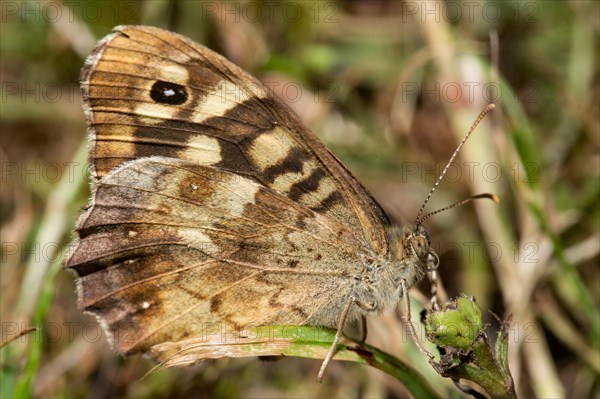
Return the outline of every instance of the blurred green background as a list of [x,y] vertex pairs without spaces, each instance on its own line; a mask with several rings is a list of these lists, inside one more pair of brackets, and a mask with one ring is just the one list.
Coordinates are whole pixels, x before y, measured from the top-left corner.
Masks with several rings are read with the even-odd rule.
[[[426,222],[441,262],[440,273],[448,297],[464,293],[475,296],[485,315],[492,338],[499,324],[488,310],[505,319],[511,313],[510,364],[519,394],[525,397],[598,397],[600,380],[599,257],[600,138],[598,52],[600,21],[598,1],[450,2],[372,1],[199,2],[193,1],[82,1],[0,2],[1,142],[0,218],[2,246],[0,274],[2,342],[18,336],[19,332],[34,326],[38,331],[15,339],[1,350],[0,397],[403,397],[409,394],[400,382],[366,366],[334,361],[322,385],[315,382],[320,361],[288,358],[270,363],[255,358],[210,360],[189,368],[155,371],[143,377],[155,364],[141,356],[125,359],[113,354],[94,319],[77,310],[74,276],[59,268],[79,208],[87,203],[86,130],[78,86],[79,69],[96,42],[118,24],[147,24],[174,30],[221,53],[271,86],[370,190],[396,223],[412,222],[428,190],[479,111],[490,101],[499,104],[468,142],[427,207],[430,211],[477,193],[492,192],[502,198],[499,206],[485,200],[437,215]],[[415,366],[442,396],[461,397],[450,381],[437,376],[416,350],[396,312],[369,319],[369,342]],[[424,296],[412,289],[416,302]]]

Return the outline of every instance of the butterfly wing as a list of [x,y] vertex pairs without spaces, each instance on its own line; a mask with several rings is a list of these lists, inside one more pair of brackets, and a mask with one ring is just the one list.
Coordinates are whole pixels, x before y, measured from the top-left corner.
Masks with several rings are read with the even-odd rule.
[[282,102],[257,80],[219,55],[177,34],[151,27],[125,26],[103,39],[86,62],[82,74],[83,103],[91,136],[90,167],[92,178],[92,203],[79,219],[76,232],[78,237],[64,265],[78,272],[80,306],[99,317],[120,352],[129,353],[146,350],[157,343],[204,335],[204,327],[214,322],[227,329],[250,324],[301,324],[334,326],[366,261],[387,253],[386,216],[366,190]]
[[152,27],[123,26],[101,41],[87,61],[82,73],[83,100],[92,141],[90,156],[92,174],[97,179],[121,163],[142,157],[158,155],[191,161],[252,177],[266,186],[313,210],[336,220],[363,237],[369,247],[376,253],[386,253],[387,239],[383,226],[389,223],[385,214],[368,192],[299,119],[291,109],[277,98],[265,85],[223,57],[178,34]]
[[301,324],[334,326],[336,319],[328,322],[330,314],[339,315],[353,288],[352,276],[360,274],[362,263],[355,249],[359,244],[345,227],[248,178],[212,167],[164,157],[148,157],[122,165],[104,176],[94,194],[92,206],[80,216],[78,227],[79,240],[65,265],[77,271],[81,307],[98,316],[110,334],[115,347],[122,353],[145,351],[157,343],[205,336],[206,331],[227,331],[268,324]]

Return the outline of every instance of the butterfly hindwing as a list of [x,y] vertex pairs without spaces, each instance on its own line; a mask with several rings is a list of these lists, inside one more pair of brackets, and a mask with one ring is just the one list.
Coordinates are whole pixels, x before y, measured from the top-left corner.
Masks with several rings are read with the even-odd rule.
[[360,273],[361,267],[353,238],[345,228],[332,220],[296,204],[288,198],[247,178],[210,167],[162,157],[150,157],[127,163],[104,176],[94,195],[94,205],[81,215],[78,226],[79,240],[66,265],[75,268],[79,274],[80,306],[100,317],[112,336],[119,351],[126,353],[149,349],[154,344],[200,335],[207,324],[221,323],[222,328],[234,329],[251,325],[280,324],[323,324],[323,312],[342,307],[352,288],[351,276]]

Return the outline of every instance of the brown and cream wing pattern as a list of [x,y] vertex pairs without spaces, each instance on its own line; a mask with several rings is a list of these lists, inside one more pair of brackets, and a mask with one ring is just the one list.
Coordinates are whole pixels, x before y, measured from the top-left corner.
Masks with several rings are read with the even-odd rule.
[[221,328],[238,328],[250,325],[303,324],[334,327],[360,279],[365,263],[384,257],[389,249],[385,230],[388,219],[373,198],[287,106],[275,97],[263,84],[221,56],[177,34],[152,27],[122,26],[100,41],[82,70],[81,86],[90,139],[89,161],[92,178],[92,201],[77,221],[76,239],[64,264],[78,273],[79,306],[96,315],[111,336],[114,347],[123,353],[146,351],[157,343],[204,336],[207,326],[217,324]]
[[115,167],[129,160],[156,155],[185,160],[250,177],[296,202],[337,221],[365,240],[366,249],[381,254],[387,252],[387,239],[383,226],[389,223],[384,213],[368,192],[299,119],[290,108],[278,99],[259,81],[223,57],[183,36],[153,27],[121,26],[101,41],[87,61],[82,73],[83,99],[92,141],[90,153],[91,170],[96,181]]
[[330,315],[340,313],[355,284],[353,277],[361,272],[361,262],[355,248],[359,245],[345,227],[248,178],[207,166],[164,157],[147,157],[115,168],[102,178],[93,196],[93,206],[83,212],[78,223],[79,238],[65,265],[78,273],[79,304],[85,310],[96,315],[112,339],[113,346],[121,353],[145,352],[158,343],[206,336],[207,331],[244,329],[250,326],[283,324],[331,326]]

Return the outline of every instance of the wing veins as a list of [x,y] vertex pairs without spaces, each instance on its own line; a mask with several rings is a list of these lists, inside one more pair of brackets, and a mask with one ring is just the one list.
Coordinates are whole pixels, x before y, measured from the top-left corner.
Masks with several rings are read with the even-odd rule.
[[139,285],[153,281],[163,277],[166,277],[170,275],[190,270],[216,262],[212,259],[201,263],[190,266],[184,267],[154,275],[145,279],[139,280],[123,286],[109,292],[95,300],[92,304],[94,304],[116,294],[125,290],[130,289]]
[[[106,107],[92,106],[94,112],[102,112],[126,115],[137,117],[141,116],[161,121],[166,121],[164,120],[190,123],[193,124],[197,124],[184,118],[169,118],[157,117],[150,115],[141,114],[135,111],[127,111],[117,108]],[[258,130],[263,130],[266,128],[254,124],[247,121],[223,115],[215,115],[206,113],[206,115],[211,115],[211,117],[206,119],[216,118],[234,121],[245,125],[254,127]],[[150,125],[143,125],[149,128],[159,127],[159,125],[148,124]],[[138,100],[129,100],[119,99],[125,101],[140,103]],[[193,111],[193,109],[187,108],[180,108],[187,111]],[[155,105],[155,103],[145,102],[148,104]],[[170,127],[164,127],[164,129],[170,129]],[[201,123],[196,125],[202,125]]]

